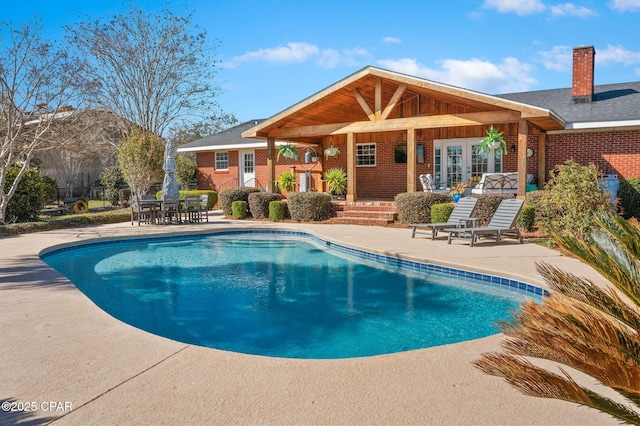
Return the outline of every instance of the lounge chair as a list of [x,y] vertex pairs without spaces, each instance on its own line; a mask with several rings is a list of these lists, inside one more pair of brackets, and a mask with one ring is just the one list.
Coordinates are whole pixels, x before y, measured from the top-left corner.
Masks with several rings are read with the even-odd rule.
[[478,199],[473,197],[464,197],[457,202],[447,222],[435,223],[421,223],[409,224],[413,228],[412,233],[412,238],[414,238],[418,228],[425,228],[427,231],[423,232],[428,234],[429,228],[431,231],[431,239],[434,240],[437,235],[439,229],[458,227],[462,225],[466,225],[466,222],[469,221],[475,209]]
[[521,243],[523,242],[519,229],[515,225],[519,213],[522,208],[524,201],[520,199],[513,198],[503,200],[498,207],[487,226],[466,228],[465,227],[442,229],[442,232],[449,232],[448,243],[450,244],[453,238],[469,240],[472,248],[478,236],[483,235],[496,235],[496,243],[499,243],[502,235],[507,234],[515,234]]

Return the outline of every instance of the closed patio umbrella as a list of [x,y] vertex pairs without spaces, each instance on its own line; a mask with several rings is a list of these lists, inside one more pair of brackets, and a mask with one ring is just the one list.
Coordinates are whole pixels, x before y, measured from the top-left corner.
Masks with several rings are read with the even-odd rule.
[[175,151],[173,142],[170,138],[167,142],[165,149],[163,170],[165,171],[165,175],[162,188],[163,197],[168,196],[172,196],[179,197],[179,190],[178,183],[175,176],[175,172],[177,168],[175,158]]

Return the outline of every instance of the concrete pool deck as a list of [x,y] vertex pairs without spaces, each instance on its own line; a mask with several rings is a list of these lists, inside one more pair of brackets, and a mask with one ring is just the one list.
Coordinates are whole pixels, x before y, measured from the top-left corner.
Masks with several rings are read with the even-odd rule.
[[141,331],[117,320],[98,308],[65,278],[39,260],[39,251],[54,245],[79,242],[90,239],[215,230],[219,229],[276,228],[305,230],[332,241],[376,252],[514,278],[537,285],[544,285],[535,270],[535,262],[545,261],[595,281],[604,281],[595,271],[578,261],[534,244],[520,244],[509,238],[499,245],[481,242],[472,248],[460,240],[448,245],[445,239],[432,241],[422,236],[411,240],[409,228],[384,228],[363,226],[231,221],[222,218],[220,212],[210,212],[209,223],[177,226],[132,226],[126,223],[50,231],[0,239],[0,399],[26,411],[0,411],[0,424],[36,424],[52,422],[57,425],[122,424],[397,424],[495,425],[536,424],[596,425],[619,424],[614,419],[595,410],[559,401],[523,396],[500,379],[483,374],[469,363],[486,351],[499,350],[501,335],[450,345],[395,354],[344,360],[293,360],[244,355],[180,343]]

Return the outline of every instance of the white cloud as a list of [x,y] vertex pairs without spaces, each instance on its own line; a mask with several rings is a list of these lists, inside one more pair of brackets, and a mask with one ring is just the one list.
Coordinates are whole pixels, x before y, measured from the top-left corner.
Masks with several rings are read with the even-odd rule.
[[585,17],[596,16],[597,14],[595,11],[583,6],[577,6],[572,3],[562,3],[564,4],[551,5],[550,8],[551,14],[554,16],[566,16]]
[[302,42],[298,43],[290,42],[285,45],[274,48],[266,48],[233,57],[230,61],[221,63],[222,68],[237,68],[240,64],[250,62],[263,62],[279,64],[304,63],[315,59],[318,65],[327,68],[332,68],[339,65],[353,65],[358,63],[357,58],[371,56],[369,52],[365,49],[360,47],[356,47],[352,49],[345,49],[340,52],[334,49],[321,49],[315,45]]
[[567,46],[555,46],[551,51],[541,51],[537,52],[545,68],[559,72],[570,70],[572,63],[572,59],[573,51],[571,47]]
[[612,9],[622,12],[630,11],[632,12],[636,11],[640,11],[640,0],[612,0],[608,3]]
[[633,52],[628,50],[621,46],[616,46],[608,45],[606,49],[602,50],[596,50],[596,63],[606,65],[613,63],[620,63],[626,65],[630,65],[640,63],[640,52]]
[[398,43],[400,43],[400,39],[396,37],[384,37],[382,41],[387,44]]
[[433,69],[420,64],[415,59],[409,58],[405,58],[397,60],[385,60],[379,61],[379,65],[394,71],[416,76],[451,85],[488,93],[503,93],[525,91],[538,82],[530,75],[531,67],[518,61],[514,58],[506,58],[499,65],[475,58],[467,60],[446,59],[440,62],[440,69]]
[[501,13],[514,13],[521,16],[542,12],[546,9],[545,4],[538,0],[484,0],[483,7],[496,10]]
[[305,62],[311,58],[316,56],[320,53],[320,49],[314,45],[302,42],[301,43],[291,42],[285,45],[274,48],[268,48],[246,53],[242,55],[233,57],[230,61],[222,64],[226,68],[237,68],[241,63],[250,62],[266,62],[288,64]]

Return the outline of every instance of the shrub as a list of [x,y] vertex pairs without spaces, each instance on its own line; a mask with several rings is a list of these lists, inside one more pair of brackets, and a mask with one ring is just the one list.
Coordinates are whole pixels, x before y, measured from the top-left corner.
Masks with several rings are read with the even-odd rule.
[[[18,222],[33,221],[37,220],[41,209],[43,208],[45,199],[45,184],[37,168],[29,167],[21,179],[14,194],[7,205],[6,214],[6,222]],[[20,171],[20,167],[9,167],[7,172],[6,185],[7,188],[11,186]]]
[[640,177],[636,177],[632,178],[621,180],[617,195],[619,199],[619,203],[623,217],[627,219],[632,218],[630,217],[640,218]]
[[274,222],[279,222],[285,218],[285,202],[278,200],[274,200],[269,203],[269,219]]
[[221,208],[224,214],[228,216],[233,216],[232,205],[233,201],[246,201],[248,204],[248,194],[255,192],[260,192],[260,190],[256,188],[244,187],[237,187],[221,191],[219,194],[219,197]]
[[516,225],[520,230],[527,231],[531,230],[535,222],[535,210],[534,206],[528,205],[524,205],[516,220]]
[[279,176],[277,181],[279,190],[287,192],[291,192],[295,190],[296,178],[294,172],[288,170],[283,172]]
[[120,200],[119,197],[119,190],[125,187],[126,185],[120,169],[118,166],[111,166],[104,169],[100,175],[100,184],[105,187],[105,192],[104,197],[113,205],[117,205]]
[[42,176],[44,188],[44,196],[46,202],[57,201],[57,182],[54,178],[47,176]]
[[447,222],[454,208],[454,205],[450,203],[443,203],[439,204],[435,204],[431,206],[430,215],[431,223],[440,223]]
[[243,219],[247,217],[248,211],[248,204],[247,202],[242,200],[237,200],[239,201],[233,201],[232,204],[232,216],[237,219]]
[[288,205],[290,213],[292,219],[298,221],[320,221],[329,219],[331,216],[331,204],[332,196],[326,193],[310,192],[305,192],[301,193],[293,193],[288,196]]
[[551,173],[551,177],[540,200],[538,224],[541,230],[548,232],[553,231],[570,234],[578,238],[589,236],[594,225],[593,215],[595,212],[612,210],[613,206],[610,200],[610,195],[601,190],[599,186],[600,173],[595,165],[582,166],[571,160],[567,160],[564,164],[557,166]]
[[130,199],[131,199],[132,193],[130,188],[123,188],[118,191],[118,196],[119,204],[124,207],[128,207]]
[[325,171],[322,178],[323,181],[327,182],[327,188],[331,194],[336,195],[341,195],[345,194],[346,190],[347,182],[347,176],[345,171],[341,168],[332,168]]
[[398,221],[402,223],[429,223],[431,219],[431,215],[430,210],[432,205],[448,202],[452,199],[447,194],[426,192],[418,192],[414,193],[403,193],[396,195],[395,200],[398,213]]
[[248,196],[248,201],[249,209],[253,217],[257,219],[260,219],[269,217],[269,209],[271,201],[278,201],[281,199],[281,195],[272,193],[255,192],[257,193],[250,193]]
[[514,194],[491,193],[485,194],[474,195],[478,200],[473,216],[481,219],[481,226],[486,226],[490,221],[502,200],[516,197]]

